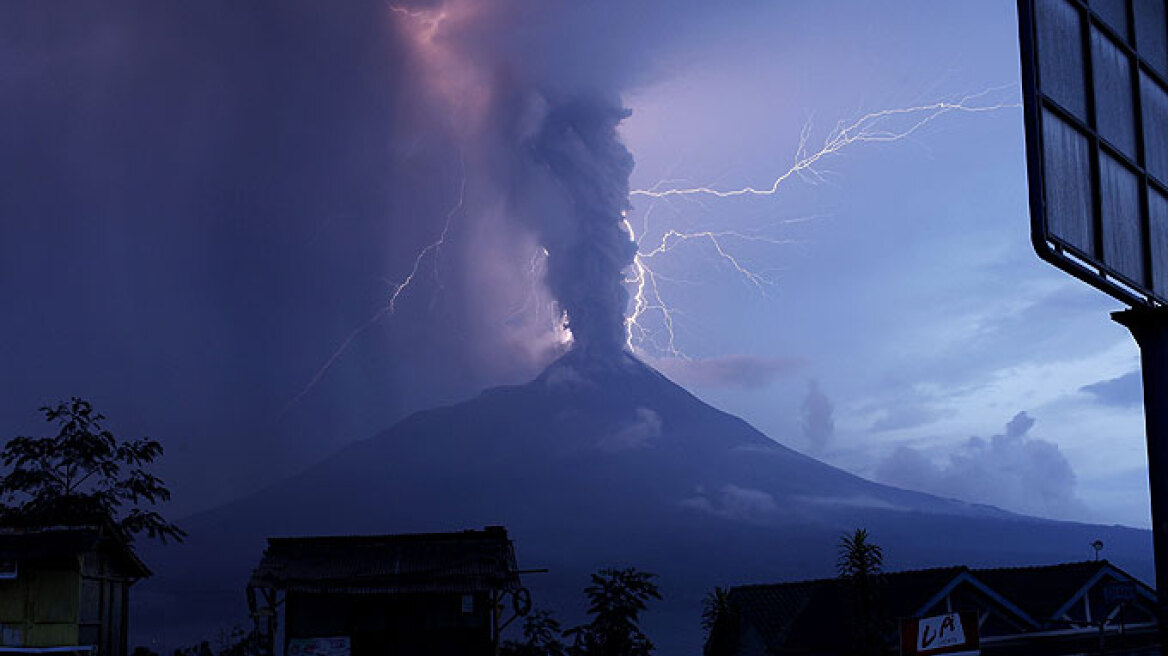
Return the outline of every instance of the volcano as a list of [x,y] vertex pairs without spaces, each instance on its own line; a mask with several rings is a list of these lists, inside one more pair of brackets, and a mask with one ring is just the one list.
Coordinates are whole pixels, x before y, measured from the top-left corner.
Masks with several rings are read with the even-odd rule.
[[699,652],[701,598],[715,586],[832,576],[840,534],[863,526],[884,549],[888,569],[948,565],[1003,566],[1082,560],[1092,540],[1103,539],[1109,560],[1146,580],[1151,580],[1151,539],[1148,531],[1046,520],[873,483],[786,448],[738,418],[711,407],[629,354],[600,358],[572,350],[527,384],[490,389],[465,402],[414,414],[372,438],[351,445],[320,464],[253,495],[181,522],[191,535],[184,545],[145,549],[144,557],[158,574],[135,591],[137,643],[190,641],[244,619],[244,585],[269,536],[449,531],[503,524],[513,537],[521,568],[546,567],[550,572],[524,577],[539,607],[550,609],[568,626],[582,618],[582,589],[596,567],[631,566],[658,574],[664,598],[646,618],[646,630],[663,654]]

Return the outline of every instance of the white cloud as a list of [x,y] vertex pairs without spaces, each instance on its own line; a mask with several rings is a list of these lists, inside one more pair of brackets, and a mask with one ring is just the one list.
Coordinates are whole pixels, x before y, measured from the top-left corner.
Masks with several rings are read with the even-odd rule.
[[602,437],[596,445],[602,450],[612,452],[617,452],[633,450],[644,448],[661,435],[662,421],[660,417],[656,412],[649,408],[639,407],[636,411],[636,418],[615,433]]
[[876,467],[875,476],[878,481],[892,485],[1050,518],[1083,519],[1087,508],[1077,494],[1077,479],[1071,464],[1055,443],[1028,435],[1036,421],[1026,412],[1019,412],[1006,424],[1004,432],[988,438],[972,437],[951,451],[946,460],[937,463],[916,448],[902,444]]

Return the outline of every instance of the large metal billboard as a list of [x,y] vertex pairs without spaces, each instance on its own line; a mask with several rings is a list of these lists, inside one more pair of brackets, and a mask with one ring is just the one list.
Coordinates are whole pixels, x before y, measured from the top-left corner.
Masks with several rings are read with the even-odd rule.
[[1164,0],[1018,0],[1033,244],[1041,258],[1131,305],[1168,305],[1168,18]]

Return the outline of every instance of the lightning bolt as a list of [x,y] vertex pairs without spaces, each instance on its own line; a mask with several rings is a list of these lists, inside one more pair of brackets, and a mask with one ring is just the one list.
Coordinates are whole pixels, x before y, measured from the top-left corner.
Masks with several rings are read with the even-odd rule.
[[418,38],[424,42],[431,42],[447,16],[444,10],[433,11],[412,9],[398,5],[389,4],[388,8],[393,12],[406,17],[420,25],[422,29],[418,34]]
[[[441,248],[445,243],[453,220],[456,214],[463,209],[465,203],[466,175],[465,162],[460,154],[460,164],[461,178],[457,202],[447,214],[445,220],[443,228],[438,238],[420,250],[415,258],[411,271],[401,282],[395,285],[389,299],[387,308],[391,316],[395,312],[398,299],[411,285],[415,279],[423,261],[432,254],[437,255]],[[435,267],[437,267],[437,260],[435,256]]]
[[383,319],[395,315],[397,302],[415,281],[423,262],[427,257],[434,256],[435,262],[435,275],[438,275],[437,264],[437,256],[447,239],[453,222],[456,216],[465,206],[465,196],[467,179],[465,161],[460,152],[460,179],[457,203],[447,212],[442,230],[438,237],[419,251],[415,257],[409,274],[394,286],[386,304],[355,329],[341,342],[296,395],[285,405],[280,414],[281,418],[302,400],[319,382],[347,350],[353,341]]
[[[810,150],[811,120],[801,128],[793,162],[790,167],[775,176],[769,186],[724,188],[708,185],[687,187],[674,180],[662,180],[648,188],[630,190],[630,197],[657,200],[683,199],[687,200],[772,197],[794,176],[814,184],[827,180],[821,166],[830,157],[860,144],[890,143],[907,139],[943,116],[953,113],[976,114],[1021,107],[1019,103],[988,102],[987,97],[1013,86],[1000,86],[959,98],[906,107],[883,109],[867,113],[854,120],[838,122],[817,149]],[[626,346],[631,353],[648,348],[673,357],[689,358],[677,345],[675,310],[662,294],[661,281],[669,281],[652,267],[654,258],[664,258],[680,245],[689,242],[701,242],[710,245],[714,257],[728,265],[733,272],[764,296],[774,281],[747,265],[731,246],[732,242],[751,241],[777,245],[792,244],[793,240],[727,230],[705,230],[683,231],[670,228],[663,231],[655,244],[644,244],[655,202],[644,213],[641,237],[635,233],[632,224],[626,216],[623,225],[637,248],[632,264],[627,268],[625,282],[630,286],[631,306],[626,321]],[[665,335],[660,339],[644,323],[651,316],[656,317]],[[785,220],[781,224],[790,224],[819,218],[812,216]]]
[[[694,187],[669,187],[660,183],[648,189],[634,189],[629,196],[656,198],[699,196],[726,198],[746,196],[774,196],[788,179],[798,174],[822,180],[822,172],[814,167],[824,159],[859,143],[887,143],[906,139],[930,123],[951,112],[970,113],[981,113],[1020,107],[1018,103],[977,104],[978,100],[1007,87],[996,87],[952,101],[943,101],[905,108],[887,109],[871,112],[849,123],[839,122],[829,134],[820,148],[812,153],[806,149],[810,133],[810,121],[802,129],[794,163],[787,170],[775,177],[770,186],[759,188],[748,186],[732,189],[720,189],[706,186]],[[891,119],[908,118],[910,123],[904,127],[886,126]]]

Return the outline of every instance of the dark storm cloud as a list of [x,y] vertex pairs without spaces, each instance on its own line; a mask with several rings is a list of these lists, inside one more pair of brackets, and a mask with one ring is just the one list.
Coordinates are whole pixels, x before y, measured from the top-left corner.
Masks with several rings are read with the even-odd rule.
[[[366,437],[411,410],[465,397],[481,387],[529,378],[558,351],[546,313],[515,320],[531,289],[531,255],[548,249],[547,286],[570,313],[583,341],[613,347],[622,309],[619,269],[631,255],[617,228],[631,159],[616,138],[621,92],[652,77],[655,66],[714,11],[662,11],[676,3],[526,1],[414,3],[414,9],[449,9],[450,18],[423,44],[406,18],[382,2],[208,0],[204,2],[3,3],[0,12],[0,306],[5,307],[0,425],[37,430],[35,407],[76,394],[90,398],[123,433],[152,435],[173,446],[164,465],[182,506],[197,491],[223,498],[289,471],[351,440]],[[442,234],[449,219],[446,244],[422,262],[393,316],[369,323],[413,265],[416,254]],[[346,342],[349,347],[285,415],[280,413]],[[457,86],[468,74],[482,78],[472,94]]]
[[529,96],[527,108],[507,108],[515,116],[527,114],[534,125],[527,134],[517,135],[530,157],[527,166],[517,170],[524,180],[513,187],[539,186],[540,203],[522,202],[539,242],[547,253],[546,283],[548,290],[565,314],[577,348],[610,356],[620,353],[625,343],[623,319],[628,300],[623,271],[632,261],[637,247],[622,226],[623,214],[628,208],[629,177],[633,167],[633,157],[617,138],[617,125],[628,113],[616,102],[599,97],[575,98],[563,101],[548,100],[544,95]]
[[875,477],[880,482],[971,502],[994,505],[1010,510],[1054,518],[1081,517],[1085,507],[1076,494],[1076,477],[1071,465],[1055,443],[1028,436],[1036,421],[1025,412],[1019,412],[1006,424],[1004,432],[988,438],[972,437],[948,455],[948,461],[937,464],[919,450],[906,445],[900,446],[876,468]]
[[1140,370],[1136,370],[1115,378],[1102,381],[1084,386],[1079,390],[1089,394],[1102,404],[1123,407],[1140,406],[1143,402],[1142,378]]

